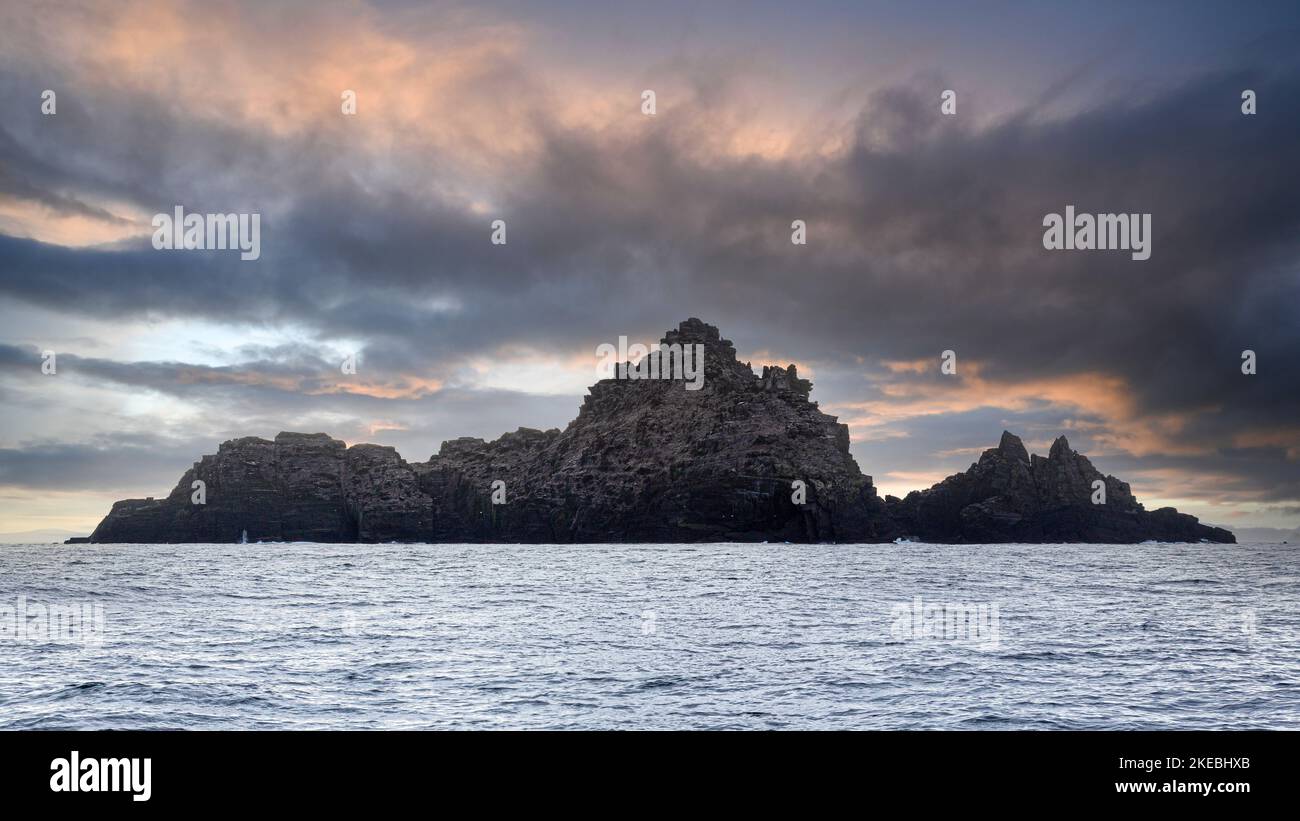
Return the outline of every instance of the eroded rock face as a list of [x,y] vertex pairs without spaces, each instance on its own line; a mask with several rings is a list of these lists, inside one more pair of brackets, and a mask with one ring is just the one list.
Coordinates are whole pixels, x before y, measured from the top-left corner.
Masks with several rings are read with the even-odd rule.
[[[392,449],[368,444],[347,448],[344,443],[323,434],[281,433],[273,441],[252,437],[223,442],[215,455],[205,456],[188,471],[166,499],[119,501],[91,536],[91,542],[234,542],[246,535],[250,541],[357,541],[426,540],[432,532],[431,501],[418,490],[415,472]],[[203,482],[204,504],[194,504],[195,480]]]
[[415,468],[404,461],[392,447],[367,444],[359,444],[347,449],[342,472],[346,521],[356,528],[355,540],[363,542],[410,541],[430,541],[433,536],[433,499],[421,490]]
[[[928,490],[910,493],[904,500],[888,499],[890,516],[907,535],[928,542],[1076,542],[1131,543],[1149,540],[1235,542],[1230,531],[1201,525],[1196,518],[1166,507],[1149,513],[1134,498],[1128,485],[1112,476],[1103,476],[1086,457],[1071,449],[1064,435],[1055,440],[1047,457],[1029,456],[1020,438],[1004,431],[999,447],[987,450],[967,472],[951,476]],[[1093,504],[1095,480],[1105,484],[1105,503]]]
[[[807,400],[810,383],[799,378],[794,368],[765,368],[762,378],[736,359],[734,347],[712,326],[690,319],[662,339],[663,344],[704,345],[704,379],[699,390],[688,390],[684,380],[603,380],[592,387],[576,419],[562,432],[523,429],[491,443],[465,439],[448,442],[422,470],[422,486],[439,501],[439,537],[445,539],[499,541],[606,541],[805,540],[872,541],[888,534],[875,532],[884,506],[848,451],[848,429]],[[508,505],[490,505],[490,484],[503,479]],[[792,503],[792,482],[800,478],[807,487],[806,504]]]
[[[808,400],[812,385],[794,367],[766,366],[758,377],[714,327],[692,318],[664,336],[663,345],[704,345],[704,381],[696,391],[683,379],[606,379],[592,386],[575,420],[563,431],[522,428],[491,442],[468,438],[448,440],[428,462],[407,463],[390,447],[345,444],[324,434],[281,433],[272,441],[256,438],[232,440],[195,464],[166,499],[119,501],[90,538],[97,542],[231,542],[247,531],[249,540],[492,542],[888,541],[903,535],[931,541],[1139,541],[1147,539],[1232,541],[1231,535],[1169,509],[1146,513],[1124,483],[1101,475],[1061,438],[1046,458],[1029,456],[1020,440],[1008,433],[967,472],[903,499],[882,500],[849,453],[849,429]],[[1094,478],[1106,481],[1107,506],[1090,504]],[[191,503],[193,481],[206,482],[206,505]],[[791,498],[795,480],[805,483],[804,502]]]

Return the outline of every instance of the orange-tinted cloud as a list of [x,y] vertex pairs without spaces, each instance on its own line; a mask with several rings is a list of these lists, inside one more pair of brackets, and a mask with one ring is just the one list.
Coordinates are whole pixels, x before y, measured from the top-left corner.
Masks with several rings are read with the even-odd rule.
[[883,398],[862,402],[836,404],[835,409],[855,431],[891,425],[916,417],[963,413],[982,408],[997,408],[1018,413],[1046,405],[1101,419],[1101,423],[1068,423],[1092,427],[1092,437],[1110,450],[1134,454],[1196,455],[1208,452],[1207,446],[1190,444],[1175,437],[1188,423],[1190,416],[1186,412],[1153,415],[1141,412],[1127,383],[1120,377],[1100,372],[1074,373],[1051,377],[1032,377],[1016,381],[987,378],[979,361],[959,360],[957,374],[936,377],[940,363],[936,360],[883,362],[888,375],[875,377],[872,385]]

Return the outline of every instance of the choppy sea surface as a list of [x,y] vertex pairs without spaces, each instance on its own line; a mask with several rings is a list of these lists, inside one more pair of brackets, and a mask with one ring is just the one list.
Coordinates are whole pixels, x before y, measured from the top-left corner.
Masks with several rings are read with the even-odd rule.
[[0,729],[502,728],[1199,729],[1300,728],[1300,556],[1294,545],[679,545],[0,545]]

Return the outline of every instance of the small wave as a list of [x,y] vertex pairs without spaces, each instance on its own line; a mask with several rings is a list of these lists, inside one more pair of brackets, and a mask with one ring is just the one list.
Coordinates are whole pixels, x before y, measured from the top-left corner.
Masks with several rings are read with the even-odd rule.
[[690,679],[683,676],[661,676],[638,683],[634,688],[638,690],[650,690],[676,687],[690,683]]
[[106,688],[108,686],[106,682],[102,681],[88,681],[70,685],[48,694],[48,700],[59,701],[74,698]]
[[1004,654],[999,655],[998,658],[1006,660],[1062,660],[1070,658],[1070,654],[1054,652],[1055,651],[1041,651],[1039,652],[1024,652]]
[[997,725],[1003,726],[1017,723],[1016,721],[1008,717],[997,715],[987,714],[964,719],[961,723],[964,725],[971,725],[982,726]]
[[1278,576],[1270,580],[1262,581],[1260,586],[1266,588],[1271,587],[1288,586],[1300,583],[1300,576]]

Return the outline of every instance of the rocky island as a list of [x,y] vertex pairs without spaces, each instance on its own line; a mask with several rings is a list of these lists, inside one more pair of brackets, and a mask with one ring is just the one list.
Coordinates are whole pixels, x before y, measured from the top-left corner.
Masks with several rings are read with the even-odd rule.
[[[175,543],[254,541],[379,542],[686,542],[719,541],[880,542],[906,538],[935,542],[1047,542],[1236,541],[1231,533],[1168,507],[1146,512],[1125,483],[1099,472],[1061,436],[1046,457],[1030,456],[1020,440],[1008,432],[969,469],[923,491],[882,499],[849,452],[849,429],[809,400],[811,386],[793,367],[765,366],[758,376],[714,326],[692,318],[664,336],[663,345],[704,345],[704,385],[696,391],[673,379],[603,379],[591,388],[577,416],[563,431],[522,429],[489,442],[473,438],[450,439],[427,462],[406,462],[391,446],[347,445],[325,434],[281,433],[272,441],[251,437],[228,441],[190,467],[167,498],[117,501],[88,542]],[[1092,503],[1096,479],[1105,483],[1105,504]],[[192,500],[196,480],[205,489],[202,505]]]

